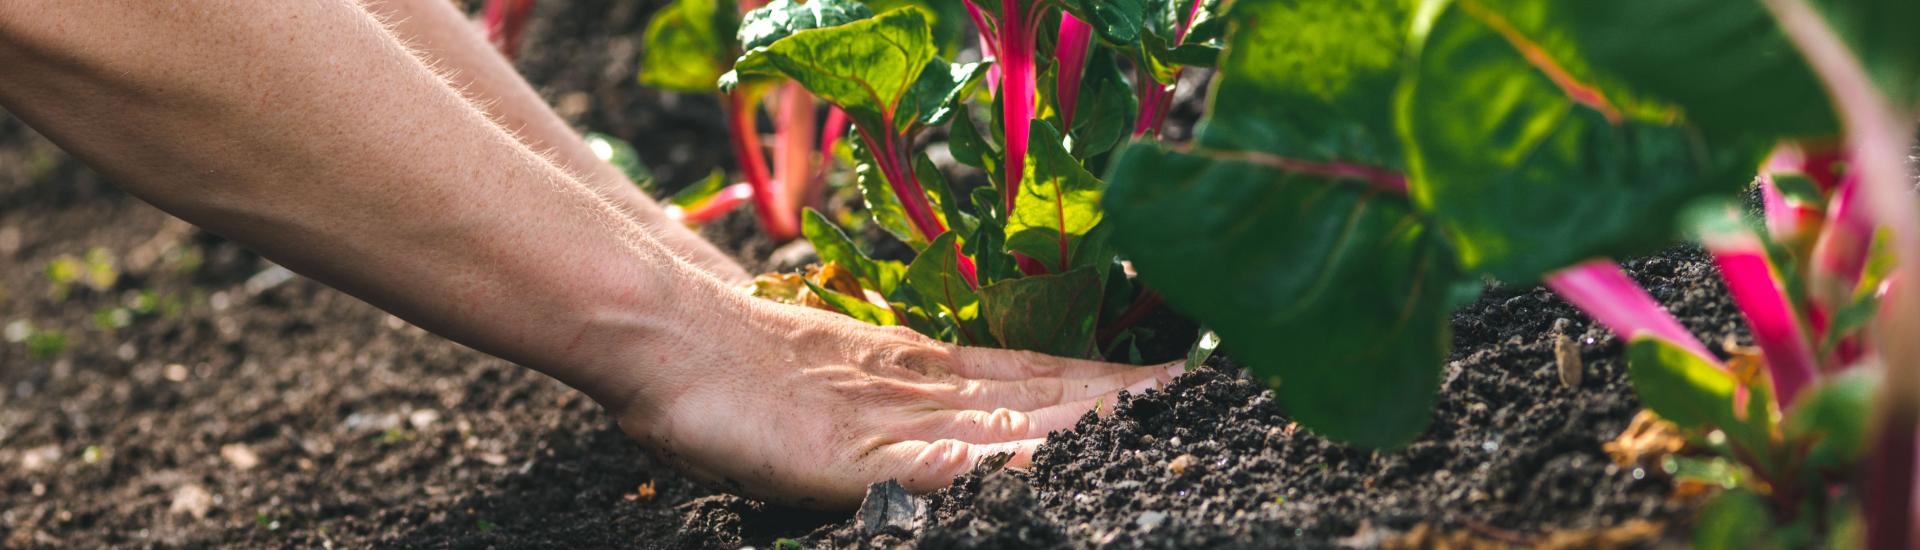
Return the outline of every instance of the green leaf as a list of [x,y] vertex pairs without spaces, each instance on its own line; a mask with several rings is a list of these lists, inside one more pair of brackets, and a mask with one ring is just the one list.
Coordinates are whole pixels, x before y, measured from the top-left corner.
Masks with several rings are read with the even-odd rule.
[[1198,131],[1198,142],[1208,148],[1258,151],[1307,160],[1356,162],[1397,170],[1402,164],[1392,113],[1393,95],[1404,68],[1410,0],[1242,0],[1231,4],[1229,44],[1220,60],[1208,116]]
[[1807,64],[1759,1],[1693,0],[1620,0],[1610,1],[1541,2],[1555,7],[1555,21],[1572,30],[1581,49],[1596,67],[1618,75],[1637,89],[1680,105],[1689,119],[1710,134],[1798,137],[1824,137],[1837,133],[1837,122],[1825,92]]
[[898,127],[903,131],[915,126],[939,126],[964,112],[965,106],[962,101],[975,87],[986,73],[991,62],[949,64],[936,58],[929,62],[909,91],[907,97],[901,100]]
[[1072,0],[1061,4],[1069,11],[1092,27],[1097,35],[1109,42],[1122,45],[1131,44],[1138,40],[1143,24],[1142,18],[1147,12],[1146,0]]
[[874,12],[864,4],[848,0],[807,0],[804,4],[788,0],[774,0],[759,8],[750,11],[743,16],[737,36],[741,49],[747,51],[770,46],[775,42],[799,31],[843,25],[858,20],[872,17]]
[[1444,243],[1403,199],[1361,182],[1294,173],[1229,154],[1182,153],[1137,143],[1122,150],[1109,172],[1111,180],[1104,202],[1116,247],[1133,262],[1144,284],[1161,292],[1168,304],[1213,329],[1234,358],[1276,389],[1281,404],[1299,422],[1330,438],[1372,447],[1398,447],[1424,432],[1430,420],[1450,339],[1448,325],[1453,288],[1462,280]]
[[980,313],[980,298],[958,271],[958,251],[955,245],[956,235],[950,231],[939,236],[908,265],[905,281],[924,301],[929,309],[937,308],[945,318],[959,330],[960,342],[969,345],[982,345],[985,341],[976,329]]
[[1920,31],[1920,3],[1909,0],[1808,0],[1855,53],[1873,78],[1880,91],[1897,107],[1910,112],[1914,106],[1920,105]]
[[917,179],[923,186],[942,223],[959,235],[971,235],[977,230],[978,222],[975,218],[961,210],[959,199],[955,197],[945,176],[924,152],[915,155],[913,167]]
[[616,167],[631,181],[649,193],[654,190],[653,176],[640,158],[638,152],[627,142],[611,135],[595,132],[587,132],[583,138],[587,146],[599,159]]
[[876,261],[868,256],[840,229],[819,212],[811,208],[806,208],[803,213],[802,232],[813,246],[821,263],[836,262],[852,271],[862,286],[883,296],[889,295],[904,277],[906,267],[898,261]]
[[712,93],[715,83],[730,67],[736,54],[733,40],[737,19],[735,4],[732,0],[675,0],[655,14],[648,24],[644,34],[638,78],[641,84],[678,92],[693,93]]
[[1095,51],[1087,64],[1076,114],[1069,130],[1071,141],[1069,149],[1076,158],[1087,159],[1108,152],[1130,137],[1135,115],[1138,111],[1138,103],[1131,86],[1122,74],[1114,56],[1107,51]]
[[984,286],[1000,280],[1015,278],[1021,276],[1012,256],[1004,251],[1004,230],[1005,226],[1001,212],[1001,198],[997,191],[988,187],[974,188],[971,199],[977,213],[977,227],[973,236],[965,245],[975,261],[978,284]]
[[1212,356],[1220,344],[1219,336],[1211,330],[1202,328],[1198,337],[1190,349],[1185,365],[1190,370],[1195,369],[1205,364]]
[[941,56],[950,58],[973,39],[976,35],[963,1],[945,0],[865,0],[866,4],[876,13],[882,13],[898,9],[912,7],[924,11],[930,18],[932,36]]
[[873,325],[890,326],[898,324],[894,314],[890,309],[881,307],[862,298],[848,295],[819,286],[812,281],[801,279],[811,291],[825,302],[845,314],[856,319]]
[[[1755,147],[1710,146],[1692,129],[1637,119],[1631,105],[1615,94],[1612,115],[1575,100],[1548,73],[1557,70],[1573,79],[1588,73],[1580,59],[1554,58],[1555,67],[1535,66],[1533,61],[1567,51],[1565,31],[1542,32],[1539,9],[1498,11],[1477,0],[1458,0],[1440,13],[1431,25],[1417,63],[1399,97],[1398,111],[1408,156],[1410,192],[1416,203],[1439,221],[1458,251],[1463,267],[1515,283],[1535,280],[1540,274],[1596,256],[1630,256],[1668,245],[1677,233],[1675,211],[1706,195],[1739,193],[1750,181],[1761,151]],[[1538,7],[1541,3],[1502,0],[1496,4]],[[1587,86],[1597,94],[1612,93],[1610,88]]]
[[971,116],[967,114],[963,107],[956,115],[950,129],[947,143],[951,155],[959,162],[966,165],[987,170],[997,170],[999,165],[1000,152],[997,146],[987,141],[981,134]]
[[694,208],[706,202],[729,184],[724,170],[716,169],[709,173],[708,177],[700,181],[682,189],[666,200],[669,204],[686,209]]
[[1027,277],[1002,281],[980,289],[986,322],[992,335],[1006,348],[1035,351],[1052,355],[1085,358],[1093,354],[1095,331],[1102,292],[1100,275],[1093,269],[1084,267],[1062,273]]
[[868,129],[901,128],[916,122],[917,112],[896,118],[896,111],[935,56],[936,51],[924,13],[908,7],[838,26],[801,31],[746,53],[734,66],[742,78],[753,76],[784,76],[800,83],[816,96],[842,108],[856,124]]
[[1733,489],[1716,494],[1700,514],[1691,538],[1692,547],[1699,550],[1747,550],[1771,548],[1769,528],[1774,522],[1767,503],[1762,497],[1746,489]]
[[927,242],[913,226],[898,198],[861,139],[846,140],[854,159],[855,182],[865,206],[875,223],[888,233],[917,251],[926,248]]
[[1026,173],[1006,226],[1006,245],[1009,250],[1030,256],[1052,270],[1062,271],[1071,267],[1080,239],[1100,222],[1102,215],[1099,205],[1102,183],[1086,170],[1062,148],[1059,133],[1049,124],[1037,118],[1032,122],[1031,147],[1025,166]]
[[1662,417],[1684,428],[1699,430],[1721,429],[1732,441],[1755,455],[1767,452],[1771,439],[1770,393],[1763,387],[1749,387],[1748,408],[1744,415],[1737,415],[1735,399],[1738,382],[1731,373],[1686,349],[1643,333],[1632,337],[1627,352],[1630,381],[1644,406]]
[[1878,370],[1862,367],[1819,379],[1801,395],[1786,415],[1782,428],[1787,441],[1810,445],[1803,456],[1807,470],[1816,472],[1828,469],[1843,469],[1853,466],[1868,442],[1867,422],[1873,417],[1872,402],[1876,388],[1882,382]]

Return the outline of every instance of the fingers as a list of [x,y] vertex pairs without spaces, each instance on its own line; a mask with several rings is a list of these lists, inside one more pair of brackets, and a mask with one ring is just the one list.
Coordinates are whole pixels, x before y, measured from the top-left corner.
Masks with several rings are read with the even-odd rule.
[[945,395],[935,394],[936,399],[948,400],[953,408],[981,410],[1004,408],[1019,410],[1034,410],[1061,404],[1089,400],[1146,382],[1168,383],[1184,372],[1184,363],[1171,363],[1162,365],[1143,367],[1130,367],[1122,372],[1087,378],[1058,378],[1046,377],[1021,380],[965,380],[956,384],[953,390]]
[[969,471],[977,464],[990,457],[1005,453],[1013,455],[1006,466],[1016,468],[1024,468],[1030,465],[1033,453],[1045,439],[1036,438],[1008,442],[977,444],[951,439],[942,439],[930,441],[906,441],[889,445],[876,452],[874,456],[884,464],[892,464],[895,479],[911,492],[922,493],[945,487],[956,477]]
[[968,378],[991,380],[1023,380],[1042,377],[1065,378],[1085,378],[1111,375],[1139,368],[1133,365],[1117,364],[1061,357],[1026,351],[990,349],[986,348],[958,348],[955,373]]
[[1148,378],[1126,388],[1088,399],[1053,405],[1028,411],[1000,408],[991,411],[977,410],[945,410],[928,413],[910,426],[908,432],[899,434],[902,438],[927,440],[952,439],[977,443],[986,443],[1048,437],[1052,432],[1071,430],[1088,411],[1109,412],[1118,400],[1121,390],[1137,395],[1162,383],[1159,378]]

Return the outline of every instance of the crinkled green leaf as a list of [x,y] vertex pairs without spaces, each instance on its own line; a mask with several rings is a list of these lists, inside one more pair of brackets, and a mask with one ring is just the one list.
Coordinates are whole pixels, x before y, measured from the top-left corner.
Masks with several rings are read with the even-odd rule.
[[1068,269],[1083,236],[1100,222],[1102,214],[1099,204],[1103,184],[1062,148],[1059,133],[1043,120],[1036,119],[1032,122],[1031,149],[1026,159],[1025,175],[1006,225],[1006,245],[1009,250],[1032,257],[1050,270],[1061,271]]
[[1228,153],[1208,154],[1172,152],[1151,144],[1133,144],[1118,154],[1104,202],[1116,247],[1133,262],[1144,284],[1162,293],[1167,303],[1212,328],[1233,357],[1275,388],[1281,403],[1297,421],[1328,437],[1371,447],[1398,447],[1421,435],[1429,424],[1450,339],[1448,320],[1454,286],[1462,279],[1445,244],[1400,196],[1381,192],[1365,182],[1294,173]]
[[865,4],[877,13],[881,13],[909,7],[922,10],[929,15],[932,35],[942,57],[950,58],[966,45],[971,44],[976,35],[974,26],[967,13],[963,0],[865,0]]
[[993,336],[1005,347],[1071,357],[1090,357],[1094,350],[1094,339],[1102,291],[1101,278],[1093,268],[1079,268],[1064,273],[1034,276],[1005,280],[979,289],[986,323]]
[[655,14],[648,24],[643,38],[638,79],[644,85],[680,92],[695,93],[711,93],[714,89],[715,83],[730,67],[736,54],[733,38],[738,21],[734,2],[730,0],[674,0]]
[[746,51],[769,46],[778,40],[803,30],[837,26],[874,16],[874,12],[865,4],[849,0],[808,0],[804,3],[787,0],[774,0],[759,8],[750,11],[742,17],[737,37],[742,50]]
[[1209,148],[1265,152],[1304,160],[1356,162],[1396,170],[1403,164],[1392,114],[1393,95],[1403,72],[1412,0],[1239,0],[1229,7],[1232,29],[1215,81],[1209,112],[1215,114],[1201,123],[1197,141]]
[[861,127],[874,129],[902,127],[915,121],[916,112],[896,119],[896,112],[936,53],[925,16],[920,10],[910,8],[897,10],[838,26],[801,31],[746,53],[734,66],[740,76],[784,76],[800,83],[816,96],[841,108]]
[[977,86],[991,62],[949,64],[936,58],[930,60],[918,79],[908,92],[908,96],[901,101],[900,110],[896,115],[901,121],[897,125],[901,131],[914,126],[936,126],[944,124],[964,111],[965,107],[961,100]]
[[1688,119],[1710,134],[1819,137],[1835,134],[1838,125],[1824,91],[1806,63],[1759,0],[1616,0],[1606,1],[1540,2],[1551,7],[1555,23],[1572,30],[1583,53],[1599,68],[1618,75],[1637,89],[1680,105]]
[[1002,280],[1020,277],[1012,256],[1004,252],[1005,226],[1001,210],[1002,200],[997,190],[987,187],[979,187],[974,189],[971,199],[977,214],[977,227],[972,237],[965,245],[966,250],[975,261],[977,281],[983,286]]
[[906,281],[930,309],[938,308],[942,315],[959,330],[960,344],[979,345],[985,342],[977,330],[981,312],[979,296],[958,271],[958,250],[955,245],[956,235],[948,231],[935,238],[929,246],[919,254],[907,268]]
[[821,213],[808,207],[803,213],[802,232],[812,245],[822,263],[835,262],[851,270],[862,286],[883,296],[889,295],[904,277],[906,267],[898,261],[876,261],[861,251],[845,232],[831,222]]
[[1122,45],[1131,44],[1138,40],[1147,10],[1147,0],[1069,0],[1061,4],[1069,11],[1092,27],[1097,35],[1109,42]]
[[[1553,68],[1534,65],[1537,58],[1571,52],[1565,29],[1545,30],[1545,13],[1529,0],[1461,0],[1451,3],[1431,22],[1416,65],[1400,94],[1397,108],[1408,156],[1410,195],[1446,230],[1465,268],[1516,283],[1534,280],[1543,273],[1597,256],[1626,257],[1664,247],[1676,237],[1676,210],[1702,196],[1737,193],[1750,182],[1760,149],[1749,146],[1710,145],[1690,128],[1636,118],[1632,102],[1615,100],[1613,117],[1576,100],[1550,76]],[[1554,58],[1558,71],[1572,79],[1588,73],[1581,60]],[[1611,94],[1614,89],[1589,86],[1596,94]],[[1525,7],[1497,11],[1508,5]]]

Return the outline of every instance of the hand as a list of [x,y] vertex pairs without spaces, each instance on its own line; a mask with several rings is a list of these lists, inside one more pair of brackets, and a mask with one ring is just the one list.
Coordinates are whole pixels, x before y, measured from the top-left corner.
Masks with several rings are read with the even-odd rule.
[[710,338],[716,362],[684,361],[662,369],[629,405],[615,408],[624,430],[682,469],[744,495],[811,508],[849,508],[858,504],[868,484],[893,478],[917,493],[942,488],[984,458],[1003,453],[1013,454],[1009,466],[1024,467],[1050,432],[1071,428],[1086,412],[1114,403],[1120,390],[1139,393],[1182,374],[1184,365],[1130,366],[1061,358],[1028,352],[960,347],[938,342],[901,327],[877,327],[816,310],[759,301],[745,318],[723,325],[735,328]]

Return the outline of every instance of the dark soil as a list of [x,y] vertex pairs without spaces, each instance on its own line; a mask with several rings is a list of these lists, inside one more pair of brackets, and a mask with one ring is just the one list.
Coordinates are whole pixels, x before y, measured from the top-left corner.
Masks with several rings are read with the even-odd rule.
[[[17,121],[0,114],[0,324],[10,336],[0,341],[0,546],[485,547],[766,547],[789,538],[808,546],[917,545],[930,547],[1137,546],[1375,546],[1409,541],[1404,532],[1450,533],[1509,543],[1545,542],[1550,534],[1627,525],[1642,519],[1664,526],[1688,520],[1692,504],[1668,501],[1669,485],[1657,474],[1613,467],[1600,446],[1620,432],[1637,410],[1613,337],[1540,288],[1497,288],[1455,316],[1455,343],[1434,425],[1424,439],[1403,450],[1383,454],[1333,445],[1291,425],[1283,409],[1223,357],[1165,389],[1115,403],[1110,419],[1087,419],[1043,448],[1030,472],[980,472],[928,497],[928,525],[917,531],[863,532],[848,514],[783,509],[717,493],[666,469],[625,438],[591,402],[549,379],[444,341],[331,289],[284,273],[224,240],[198,232],[116,190]],[[521,69],[579,126],[632,140],[663,181],[685,183],[728,161],[716,107],[706,98],[655,93],[633,83],[639,33],[654,0],[541,2]],[[1740,333],[1736,315],[1698,253],[1677,250],[1629,264],[1630,271],[1709,342]],[[77,283],[61,298],[44,270],[56,257],[84,257],[97,248],[118,275],[100,289]],[[1553,323],[1565,317],[1583,345],[1587,379],[1576,389],[1560,385],[1552,351]],[[708,233],[758,266],[773,248],[738,215]]]

